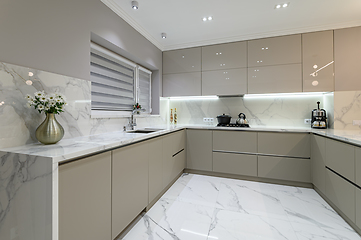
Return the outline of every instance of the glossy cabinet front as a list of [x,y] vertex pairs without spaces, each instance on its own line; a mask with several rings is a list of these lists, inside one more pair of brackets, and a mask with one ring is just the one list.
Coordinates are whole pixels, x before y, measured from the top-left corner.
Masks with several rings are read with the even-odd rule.
[[333,49],[333,31],[332,30],[328,31],[318,32],[302,34],[302,38],[303,78],[303,92],[329,92],[334,91],[334,72]]
[[357,188],[356,189],[356,224],[361,230],[361,189]]
[[195,72],[193,73],[185,73],[171,74],[167,74],[163,75],[163,96],[165,97],[178,96],[200,96],[201,94],[201,72]]
[[361,66],[360,68],[361,60],[361,26],[352,28],[340,29],[334,30],[335,58],[335,91],[354,91],[361,90]]
[[361,187],[361,149],[360,147],[356,147],[355,154],[355,158],[356,174],[356,184]]
[[238,95],[247,93],[247,68],[241,68],[239,69],[230,69],[224,70],[208,71],[202,72],[202,95]]
[[231,69],[238,68],[243,68],[247,67],[247,42],[236,42],[234,43],[230,43],[208,46],[202,47],[202,71],[217,70]]
[[301,64],[290,64],[288,65],[265,66],[259,67],[254,67],[248,68],[248,93],[251,94],[274,93],[302,92],[302,69]]
[[168,51],[163,52],[163,74],[185,73],[194,72],[200,72],[201,70],[201,47],[196,47],[198,48],[192,48],[176,50]]
[[325,164],[326,158],[326,139],[323,137],[315,135],[311,135],[311,159],[312,179],[312,183],[323,193],[325,193],[326,167],[325,169],[326,163]]
[[292,64],[297,63],[301,63],[301,34],[296,34],[298,35],[293,35],[277,37],[267,38],[248,41],[248,67],[268,66],[275,65]]
[[208,171],[212,171],[212,131],[206,130],[187,130],[187,168],[190,169]]

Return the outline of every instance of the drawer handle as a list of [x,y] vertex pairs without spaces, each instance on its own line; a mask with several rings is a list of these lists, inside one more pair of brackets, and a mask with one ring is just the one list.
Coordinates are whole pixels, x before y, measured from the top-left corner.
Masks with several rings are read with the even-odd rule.
[[171,156],[174,157],[183,151],[185,150],[183,149],[181,150],[176,153]]

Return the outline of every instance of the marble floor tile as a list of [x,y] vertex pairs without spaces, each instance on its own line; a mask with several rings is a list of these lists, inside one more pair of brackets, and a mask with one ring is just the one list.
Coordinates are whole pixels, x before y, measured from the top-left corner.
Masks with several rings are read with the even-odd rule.
[[312,189],[303,188],[247,181],[190,174],[183,174],[160,199],[135,225],[122,239],[129,240],[327,240],[361,240],[360,236]]

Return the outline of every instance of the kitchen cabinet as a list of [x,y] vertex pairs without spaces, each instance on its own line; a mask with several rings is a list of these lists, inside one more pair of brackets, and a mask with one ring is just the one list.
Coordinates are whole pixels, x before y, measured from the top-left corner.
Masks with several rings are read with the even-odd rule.
[[176,50],[168,51],[163,52],[163,74],[185,73],[196,72],[200,72],[201,70],[201,47],[195,47],[197,48],[192,48]]
[[330,168],[334,171],[351,181],[355,183],[355,150],[354,146],[345,143],[330,139],[326,139],[326,166]]
[[284,133],[262,132],[258,132],[258,152],[264,154],[270,154],[280,156],[286,156],[306,158],[310,158],[310,134],[304,133]]
[[309,33],[302,34],[302,48],[303,78],[303,92],[329,92],[334,91],[334,76],[333,53],[333,30],[326,31]]
[[361,187],[361,148],[359,147],[355,147],[355,158],[356,174],[356,184]]
[[222,152],[213,152],[213,171],[216,172],[224,173],[241,175],[248,176],[257,176],[257,155],[242,154],[238,154]]
[[98,239],[111,240],[111,153],[107,152],[79,160],[61,165],[59,167],[59,240],[79,239],[100,240]]
[[178,96],[200,96],[201,94],[201,87],[202,89],[201,80],[201,72],[194,72],[192,73],[169,74],[167,74],[163,75],[163,97]]
[[341,210],[351,221],[355,222],[355,210],[356,212],[355,205],[355,187],[350,183],[345,180],[329,170],[330,169],[326,169],[326,194],[327,198]]
[[189,129],[187,132],[187,167],[188,169],[208,171],[212,171],[213,166],[212,161],[212,131],[206,130],[196,130]]
[[358,80],[361,78],[361,70],[360,66],[361,62],[361,27],[354,27],[352,28],[338,29],[334,31],[335,70],[335,91],[354,91],[361,90],[361,81]]
[[248,67],[257,67],[264,66],[279,65],[301,63],[301,37],[300,33],[295,35],[283,36],[252,40],[248,41]]
[[311,161],[312,177],[312,181],[313,185],[323,193],[325,194],[325,185],[326,175],[325,177],[326,171],[326,167],[325,169],[326,163],[325,164],[326,158],[326,140],[324,137],[318,136],[313,134],[311,137]]
[[247,93],[247,68],[240,68],[238,69],[233,69],[210,71],[206,71],[202,72],[202,95],[239,95]]
[[239,42],[221,44],[202,47],[202,71],[217,70],[233,69],[238,68],[247,68],[247,41]]
[[112,227],[112,240],[127,227],[126,226],[134,220],[148,204],[148,146],[147,142],[143,142],[120,148],[112,151],[112,221],[111,225]]
[[183,170],[185,167],[186,157],[185,150],[186,152],[185,145],[185,131],[184,130],[169,134],[163,137],[163,188],[167,187]]
[[311,182],[311,164],[309,159],[292,158],[271,156],[258,156],[258,177],[261,177],[275,179],[301,182],[305,182],[307,183]]
[[160,194],[163,189],[163,158],[162,160],[163,154],[163,141],[162,137],[157,137],[159,138],[152,139],[148,141],[148,146],[149,152],[148,157],[149,155],[149,167],[148,171],[149,177],[149,192],[148,203],[150,203]]
[[248,93],[251,94],[274,93],[300,92],[302,92],[302,69],[301,64],[289,64],[285,65],[268,66],[252,67],[248,67]]
[[361,230],[361,189],[357,188],[356,189],[356,224]]
[[256,153],[257,151],[257,134],[256,132],[236,131],[213,131],[213,150],[222,151],[236,152],[241,153]]

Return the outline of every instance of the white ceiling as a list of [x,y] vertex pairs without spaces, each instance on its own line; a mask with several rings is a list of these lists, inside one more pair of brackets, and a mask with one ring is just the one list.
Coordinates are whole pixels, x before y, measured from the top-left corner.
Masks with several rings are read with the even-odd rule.
[[[228,42],[283,35],[356,26],[361,26],[361,0],[137,0],[139,4],[139,9],[134,11],[131,7],[131,0],[100,0],[104,3],[162,51],[167,50],[214,44]],[[289,7],[275,10],[275,4],[289,3]],[[213,16],[213,21],[202,22],[204,16]],[[161,38],[162,31],[168,35],[166,39]]]

